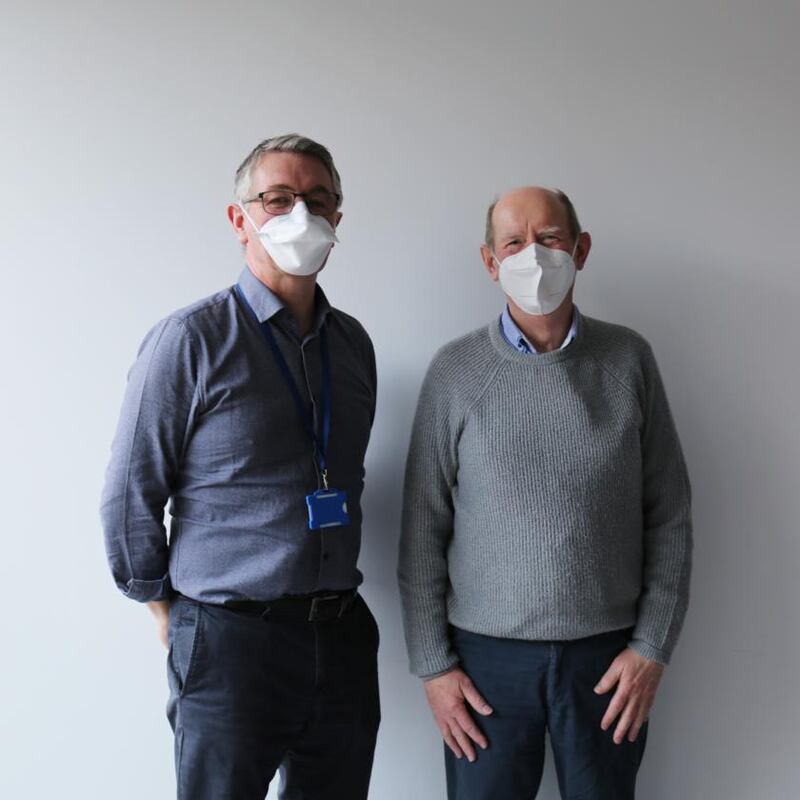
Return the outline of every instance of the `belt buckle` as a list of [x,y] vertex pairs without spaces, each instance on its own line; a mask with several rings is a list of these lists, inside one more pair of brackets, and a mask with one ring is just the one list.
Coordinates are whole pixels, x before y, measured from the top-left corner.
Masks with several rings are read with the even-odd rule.
[[[332,600],[342,600],[339,594],[329,594],[327,595],[321,595],[313,597],[311,602],[311,606],[308,617],[308,622],[316,621],[319,617],[317,612],[322,603],[331,601]],[[341,616],[342,609],[341,606],[338,613],[336,616]]]

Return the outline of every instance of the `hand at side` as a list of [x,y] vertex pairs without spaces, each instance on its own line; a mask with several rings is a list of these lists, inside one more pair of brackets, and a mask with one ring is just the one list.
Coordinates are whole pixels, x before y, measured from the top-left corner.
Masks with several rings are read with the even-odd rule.
[[168,647],[168,636],[169,614],[170,601],[165,600],[159,601],[151,601],[146,604],[156,620],[158,638],[166,649]]
[[455,668],[448,672],[425,681],[424,686],[428,701],[437,725],[445,742],[459,759],[465,754],[470,763],[477,758],[473,742],[484,750],[488,745],[488,741],[473,719],[468,706],[482,715],[489,715],[493,710],[477,690],[467,674],[459,668]]
[[664,670],[663,665],[645,658],[629,647],[616,657],[595,688],[595,692],[602,695],[617,686],[601,723],[601,729],[608,730],[617,718],[618,721],[612,740],[617,744],[621,744],[627,733],[629,742],[634,742],[649,714]]

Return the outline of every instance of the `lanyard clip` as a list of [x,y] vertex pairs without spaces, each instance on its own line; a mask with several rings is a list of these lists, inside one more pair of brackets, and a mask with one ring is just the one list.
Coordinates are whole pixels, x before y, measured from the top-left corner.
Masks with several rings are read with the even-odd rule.
[[321,469],[321,476],[324,490],[329,490],[328,477],[328,473],[327,469]]

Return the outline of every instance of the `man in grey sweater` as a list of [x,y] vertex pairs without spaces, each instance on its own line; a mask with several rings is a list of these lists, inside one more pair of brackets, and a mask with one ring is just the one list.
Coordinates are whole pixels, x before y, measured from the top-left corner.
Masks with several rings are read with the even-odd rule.
[[501,318],[444,346],[433,358],[421,391],[407,462],[399,574],[411,670],[423,679],[428,700],[444,741],[449,798],[459,800],[535,797],[541,779],[546,731],[550,734],[562,797],[602,800],[632,799],[651,705],[677,639],[687,607],[691,556],[690,490],[684,460],[654,356],[645,339],[629,329],[582,316],[572,302],[574,279],[588,257],[592,238],[581,229],[570,199],[560,191],[529,187],[510,192],[489,208],[482,257],[492,281],[499,281],[508,299]]

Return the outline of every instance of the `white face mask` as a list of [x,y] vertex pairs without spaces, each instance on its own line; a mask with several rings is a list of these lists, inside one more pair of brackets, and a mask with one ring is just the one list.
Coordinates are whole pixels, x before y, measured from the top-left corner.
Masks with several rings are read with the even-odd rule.
[[575,280],[576,268],[573,258],[578,246],[577,240],[572,255],[564,250],[547,248],[537,243],[533,243],[519,252],[507,257],[501,262],[492,254],[499,267],[499,281],[504,292],[511,297],[517,306],[528,314],[537,315],[550,314],[558,308],[566,297]]
[[257,231],[260,240],[266,251],[278,267],[286,273],[297,276],[307,276],[319,272],[334,242],[338,242],[334,229],[327,220],[320,216],[310,214],[304,202],[298,199],[290,213],[272,217],[258,230],[243,205],[240,204],[244,215]]

